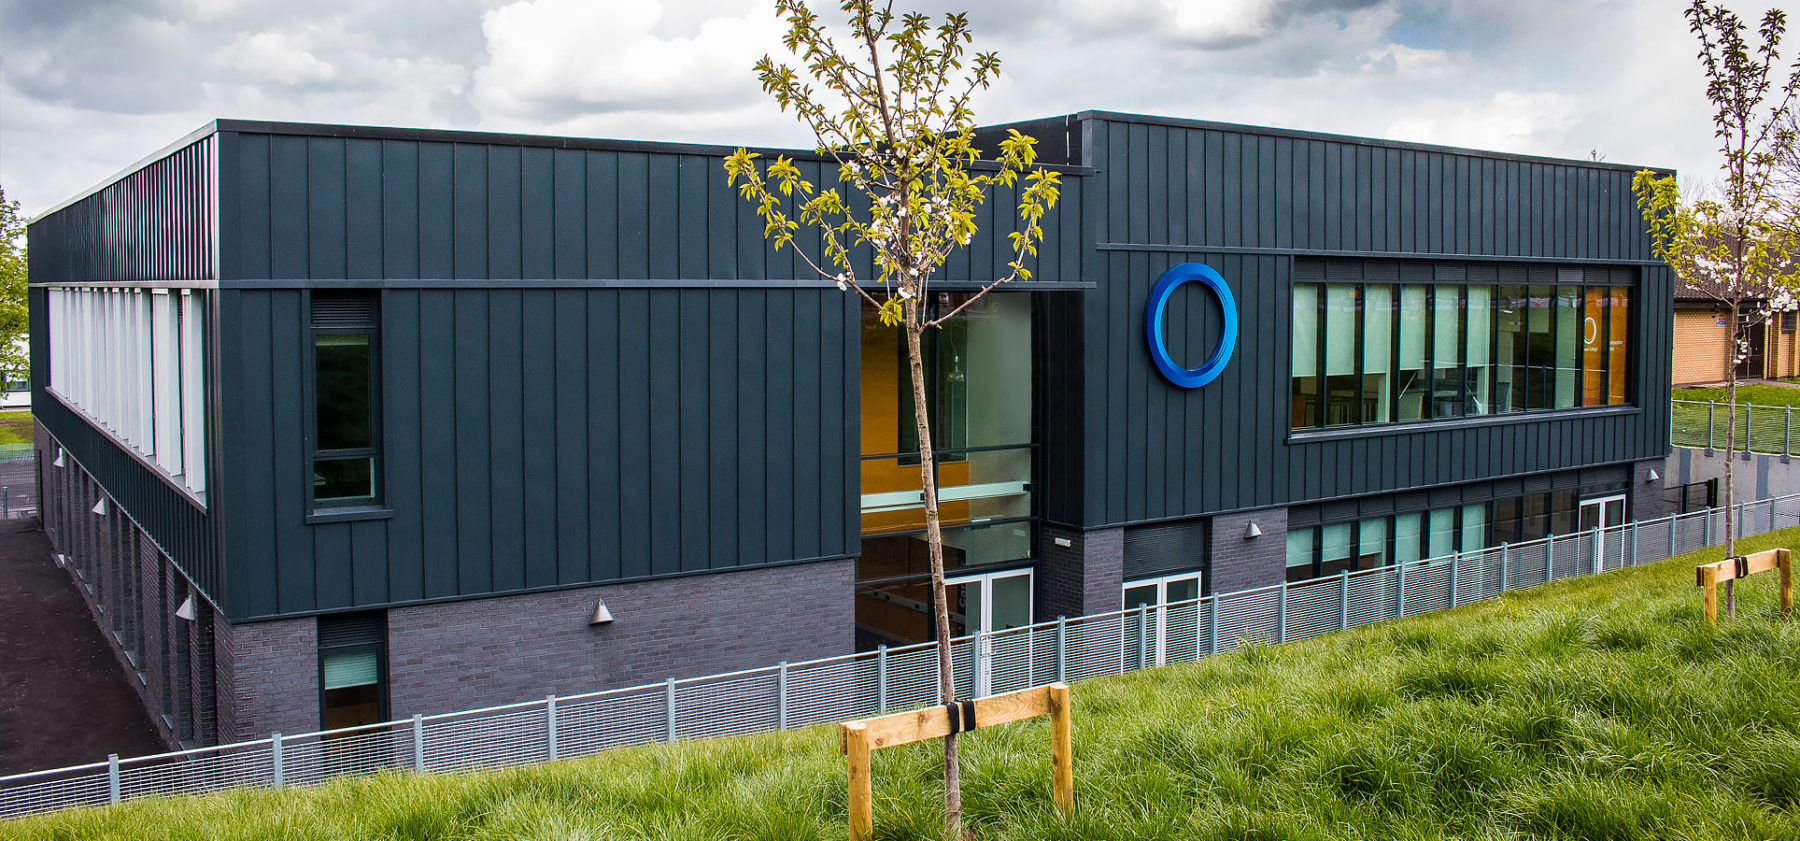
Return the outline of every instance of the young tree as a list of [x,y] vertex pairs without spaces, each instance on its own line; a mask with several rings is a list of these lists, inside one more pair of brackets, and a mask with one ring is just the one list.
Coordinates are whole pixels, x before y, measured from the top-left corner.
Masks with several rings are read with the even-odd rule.
[[[800,61],[804,74],[765,55],[755,66],[763,89],[814,133],[818,153],[835,166],[836,185],[812,184],[788,156],[767,161],[741,148],[724,162],[729,179],[765,222],[764,236],[774,248],[791,247],[810,269],[877,309],[880,322],[904,334],[920,457],[920,477],[928,545],[941,701],[951,703],[955,698],[932,427],[922,349],[924,337],[997,286],[1032,276],[1027,264],[1045,235],[1040,222],[1060,196],[1058,174],[1035,166],[1034,139],[1012,131],[999,142],[994,161],[978,164],[971,97],[994,81],[1001,66],[995,53],[967,54],[971,34],[965,13],[946,14],[938,24],[922,13],[895,14],[891,1],[842,0],[850,40],[843,47],[803,0],[776,0],[776,11],[787,23],[783,44]],[[926,307],[930,283],[950,253],[976,235],[976,208],[999,189],[1016,191],[1016,223],[1010,238],[1008,269],[949,311],[933,313]],[[959,835],[962,810],[955,734],[945,738],[945,821],[948,836]],[[867,249],[867,262],[852,254]]]
[[27,265],[24,221],[20,218],[18,202],[5,200],[4,188],[0,186],[0,380],[8,382],[23,382],[29,376],[29,358],[23,344],[29,329],[27,307]]
[[[1700,44],[1699,56],[1706,78],[1706,93],[1714,108],[1713,126],[1724,159],[1719,181],[1711,195],[1684,199],[1672,176],[1660,177],[1648,169],[1635,174],[1634,189],[1658,258],[1663,259],[1687,287],[1708,294],[1729,311],[1727,338],[1727,425],[1724,492],[1726,555],[1735,554],[1733,455],[1736,443],[1738,366],[1749,354],[1748,330],[1762,329],[1772,312],[1794,310],[1796,278],[1791,227],[1782,223],[1783,207],[1773,177],[1778,162],[1793,150],[1795,141],[1790,119],[1796,94],[1800,91],[1800,60],[1787,69],[1786,83],[1776,86],[1783,69],[1778,55],[1787,20],[1781,9],[1772,9],[1763,16],[1754,50],[1745,38],[1745,23],[1725,6],[1696,0],[1683,12]],[[1726,597],[1728,614],[1734,607],[1729,583]]]

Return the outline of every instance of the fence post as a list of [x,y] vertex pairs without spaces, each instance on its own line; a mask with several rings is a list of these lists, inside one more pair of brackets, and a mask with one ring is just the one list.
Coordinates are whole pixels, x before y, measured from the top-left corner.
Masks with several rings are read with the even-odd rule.
[[778,730],[788,730],[788,661],[782,661],[778,663],[777,672]]
[[1288,583],[1284,581],[1280,583],[1279,599],[1277,643],[1285,643],[1287,634],[1288,592]]
[[1713,522],[1715,509],[1710,506],[1704,511],[1704,539],[1703,546],[1709,546],[1713,545]]
[[1216,655],[1218,651],[1218,607],[1220,595],[1216,593],[1209,605],[1209,655]]
[[1067,682],[1067,623],[1066,616],[1060,614],[1057,618],[1056,639],[1056,682]]
[[1670,558],[1675,556],[1677,543],[1676,537],[1677,529],[1681,514],[1671,514],[1668,518],[1668,528],[1667,553],[1664,558]]
[[1461,551],[1453,552],[1449,573],[1449,606],[1454,609],[1458,604],[1458,568],[1463,555]]
[[558,726],[556,696],[552,694],[546,697],[547,757],[548,761],[555,761],[559,759]]
[[1747,506],[1747,502],[1741,500],[1738,504],[1738,511],[1736,519],[1736,538],[1741,540],[1745,535],[1744,519]]
[[1396,565],[1397,611],[1395,615],[1397,619],[1404,616],[1405,600],[1405,562],[1401,562]]
[[676,739],[677,730],[676,717],[676,679],[671,677],[666,679],[665,699],[666,703],[666,742],[673,743]]
[[1744,431],[1743,442],[1740,448],[1742,453],[1742,459],[1748,460],[1753,449],[1751,437],[1753,433],[1753,426],[1750,421],[1751,409],[1751,405],[1744,405]]
[[271,734],[273,786],[278,789],[283,787],[284,781],[284,774],[282,740],[282,735],[278,731]]
[[1638,565],[1639,537],[1638,520],[1632,519],[1630,526],[1629,557],[1629,565],[1634,566]]
[[1348,569],[1340,570],[1339,599],[1339,630],[1348,629],[1348,604],[1349,598]]
[[1150,662],[1147,655],[1148,637],[1148,605],[1140,605],[1138,609],[1139,616],[1138,669],[1144,669]]
[[888,682],[887,645],[883,644],[878,647],[877,660],[878,707],[881,714],[886,715],[889,709],[888,696]]
[[121,789],[120,780],[119,757],[116,753],[108,755],[108,779],[109,803],[116,804],[120,802],[120,795]]
[[1792,438],[1791,434],[1792,428],[1792,406],[1785,407],[1784,426],[1784,436],[1783,457],[1785,461],[1792,452],[1791,442]]
[[1710,453],[1714,448],[1714,443],[1715,439],[1714,432],[1716,402],[1708,400],[1707,431],[1707,449]]
[[1503,542],[1500,547],[1501,551],[1500,558],[1500,583],[1499,592],[1503,593],[1508,589],[1509,577],[1509,543]]
[[[412,724],[412,736],[414,755],[414,765],[417,772],[424,773],[427,769],[425,754],[422,714],[414,714]],[[554,736],[554,715],[552,711],[550,728],[551,759],[555,759]]]

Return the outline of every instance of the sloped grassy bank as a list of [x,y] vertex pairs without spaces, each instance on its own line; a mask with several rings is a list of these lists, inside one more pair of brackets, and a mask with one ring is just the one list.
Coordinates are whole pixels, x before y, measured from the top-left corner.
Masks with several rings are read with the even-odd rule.
[[[1078,816],[1062,821],[1048,803],[1047,725],[1040,721],[987,730],[966,739],[965,782],[970,821],[983,839],[1459,839],[1544,838],[1800,839],[1800,627],[1776,621],[1773,574],[1740,586],[1740,619],[1704,627],[1691,567],[1722,554],[1713,549],[1645,567],[1557,584],[1450,611],[1277,647],[1255,646],[1202,662],[1078,684],[1075,688]],[[515,771],[449,776],[390,774],[299,790],[238,792],[201,798],[152,800],[0,823],[0,837],[27,839],[795,839],[844,837],[844,771],[829,727],[798,732],[626,750]],[[880,751],[875,758],[878,837],[931,838],[939,827],[936,744]],[[1800,529],[1743,541],[1745,551],[1800,543]]]

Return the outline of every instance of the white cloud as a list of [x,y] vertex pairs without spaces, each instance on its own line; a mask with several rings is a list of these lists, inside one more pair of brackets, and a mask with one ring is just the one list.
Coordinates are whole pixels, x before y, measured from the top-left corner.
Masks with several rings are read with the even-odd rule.
[[308,27],[298,30],[269,31],[241,35],[231,44],[214,55],[215,65],[223,70],[235,73],[250,81],[287,85],[327,82],[337,78],[337,69],[314,55],[312,43],[317,27]]
[[475,72],[474,102],[482,112],[483,124],[528,124],[533,121],[566,122],[587,114],[684,112],[703,118],[709,112],[736,110],[748,98],[761,96],[749,69],[772,45],[778,47],[779,30],[776,18],[757,3],[742,3],[738,14],[719,14],[701,19],[697,26],[678,27],[662,2],[598,4],[585,0],[523,0],[483,14],[482,27],[487,43],[487,62]]
[[1392,139],[1511,152],[1536,152],[1561,145],[1565,136],[1578,120],[1582,104],[1577,98],[1560,93],[1500,91],[1484,102],[1429,102],[1413,104],[1411,112],[1395,117],[1382,134]]

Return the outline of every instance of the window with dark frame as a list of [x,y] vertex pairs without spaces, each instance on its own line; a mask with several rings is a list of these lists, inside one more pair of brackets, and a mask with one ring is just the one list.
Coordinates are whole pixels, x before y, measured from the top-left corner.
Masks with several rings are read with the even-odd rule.
[[376,296],[371,292],[313,292],[311,304],[312,408],[312,501],[315,508],[377,504],[380,479],[378,390],[379,347]]
[[1439,267],[1435,273],[1414,266],[1343,270],[1334,265],[1329,279],[1321,269],[1294,283],[1292,294],[1291,428],[1295,430],[1450,419],[1461,417],[1627,404],[1630,287],[1617,284],[1618,272],[1566,269],[1507,272],[1508,283],[1500,283],[1500,273]]
[[1781,313],[1780,322],[1780,333],[1789,334],[1796,332],[1797,317],[1800,313],[1790,310]]

